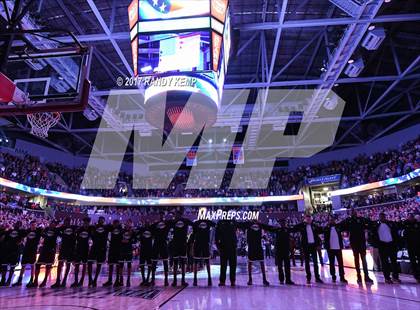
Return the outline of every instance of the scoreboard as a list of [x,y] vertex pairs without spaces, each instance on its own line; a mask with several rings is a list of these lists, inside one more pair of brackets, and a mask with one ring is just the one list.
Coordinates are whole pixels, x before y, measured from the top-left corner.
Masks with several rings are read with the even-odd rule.
[[[192,77],[201,82],[196,84],[197,91],[210,96],[216,108],[216,114],[220,103],[231,47],[231,33],[228,0],[133,0],[128,10],[134,76],[152,76],[156,77],[181,76]],[[153,94],[177,90],[175,86],[166,86],[157,90],[149,90]],[[148,89],[156,86],[151,85],[146,88],[146,106]],[[214,89],[199,89],[209,87]]]

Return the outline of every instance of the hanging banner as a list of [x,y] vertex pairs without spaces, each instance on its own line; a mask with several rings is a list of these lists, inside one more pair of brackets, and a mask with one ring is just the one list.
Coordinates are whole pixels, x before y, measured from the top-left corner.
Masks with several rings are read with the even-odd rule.
[[188,152],[186,158],[186,166],[190,167],[195,166],[197,166],[197,147],[192,147]]
[[244,151],[242,146],[233,146],[232,149],[233,159],[233,163],[236,164],[244,164]]

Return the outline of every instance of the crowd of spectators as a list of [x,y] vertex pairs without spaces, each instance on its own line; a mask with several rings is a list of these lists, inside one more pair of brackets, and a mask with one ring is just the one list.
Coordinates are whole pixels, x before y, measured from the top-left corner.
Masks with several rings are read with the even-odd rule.
[[[365,207],[357,209],[360,216],[368,218],[373,221],[379,220],[379,214],[383,211],[386,215],[387,220],[393,221],[397,221],[397,222],[406,220],[410,214],[420,215],[420,203],[419,198],[410,198],[402,201],[397,202],[393,203],[383,203],[385,204],[369,207]],[[344,211],[338,214],[338,218],[342,218],[345,217]]]
[[[372,206],[367,206],[356,209],[359,216],[367,218],[374,221],[379,219],[379,215],[382,211],[386,214],[387,220],[393,221],[397,221],[397,222],[406,220],[410,213],[411,214],[420,215],[420,202],[418,196],[413,198],[405,198],[407,199],[392,202],[388,202]],[[328,222],[328,220],[332,213],[323,212],[325,213],[317,213],[313,215],[314,222],[321,226],[325,226]],[[334,212],[338,222],[347,217],[350,211],[351,210],[340,210]]]
[[20,208],[12,205],[8,205],[0,204],[0,229],[10,228],[14,226],[17,221],[21,221],[24,227],[29,227],[30,221],[35,221],[39,227],[48,227],[49,223],[52,219],[44,212],[38,212],[30,210],[24,208]]
[[[342,175],[340,187],[344,188],[372,182],[386,178],[399,176],[420,168],[420,136],[418,138],[401,145],[399,149],[376,153],[369,156],[362,154],[351,160],[332,161],[327,163],[303,166],[291,171],[284,169],[274,169],[269,180],[267,188],[261,189],[255,189],[256,184],[262,184],[265,174],[257,171],[243,173],[239,177],[244,185],[242,189],[227,189],[233,174],[233,170],[219,171],[202,171],[190,183],[194,184],[199,189],[184,189],[188,181],[189,173],[185,171],[178,171],[169,186],[156,189],[163,179],[168,179],[168,175],[159,173],[133,180],[133,176],[121,171],[115,184],[112,173],[94,168],[88,172],[89,178],[85,178],[85,167],[72,168],[56,163],[42,163],[39,159],[29,155],[21,157],[4,152],[0,152],[0,176],[21,183],[35,187],[81,194],[119,197],[126,196],[149,197],[199,197],[214,196],[218,197],[245,196],[264,196],[296,194],[307,179],[324,175],[338,174]],[[222,178],[221,186],[216,180]],[[142,189],[133,189],[132,184]],[[102,188],[97,190],[84,188]],[[223,178],[218,174],[224,174]]]
[[342,207],[347,209],[380,204],[391,202],[399,201],[415,196],[415,189],[412,187],[408,187],[403,190],[398,192],[391,192],[391,193],[383,191],[379,191],[367,194],[362,195],[358,195],[342,196],[341,201]]
[[28,155],[24,155],[23,157],[12,155],[6,152],[0,152],[0,176],[7,179],[34,187],[38,187],[48,189],[62,189],[57,182],[55,176],[51,174],[47,167],[42,164],[41,163],[38,158]]

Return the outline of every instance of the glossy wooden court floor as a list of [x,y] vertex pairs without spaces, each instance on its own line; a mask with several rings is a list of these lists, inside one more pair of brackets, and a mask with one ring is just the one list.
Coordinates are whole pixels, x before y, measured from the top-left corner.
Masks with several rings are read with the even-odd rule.
[[[321,267],[321,275],[326,283],[306,285],[304,269],[300,267],[293,267],[292,277],[297,285],[291,287],[279,284],[274,267],[268,267],[268,278],[271,283],[270,287],[263,287],[261,276],[255,269],[253,286],[246,286],[247,278],[245,265],[241,265],[238,269],[237,287],[218,287],[219,266],[212,266],[213,280],[213,287],[207,287],[206,275],[203,271],[199,273],[199,287],[188,286],[184,288],[163,287],[161,271],[155,287],[138,287],[138,272],[133,276],[132,287],[116,289],[112,288],[68,288],[56,290],[49,288],[28,289],[24,287],[16,288],[0,288],[0,309],[22,309],[26,310],[57,309],[63,310],[76,309],[102,309],[106,310],[117,309],[129,310],[134,309],[169,309],[173,310],[190,309],[285,309],[289,310],[294,309],[358,309],[403,310],[420,309],[420,286],[409,276],[401,275],[402,284],[384,284],[382,275],[377,273],[370,274],[374,281],[373,285],[357,285],[355,270],[346,268],[346,276],[349,281],[349,285],[333,284],[329,276],[328,267]],[[192,274],[187,274],[188,282],[192,283]],[[106,281],[105,273],[101,280]],[[54,272],[51,281],[55,279]]]

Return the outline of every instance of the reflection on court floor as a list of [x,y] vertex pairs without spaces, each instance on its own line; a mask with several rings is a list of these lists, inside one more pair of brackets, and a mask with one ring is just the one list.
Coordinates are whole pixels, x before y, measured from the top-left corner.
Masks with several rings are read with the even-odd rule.
[[[356,273],[354,269],[346,268],[346,277],[349,281],[348,285],[332,283],[329,273],[329,265],[320,266],[320,272],[325,284],[306,284],[304,267],[292,267],[292,277],[296,284],[295,286],[280,285],[276,268],[270,260],[267,269],[268,279],[271,283],[270,287],[263,287],[258,266],[253,267],[254,279],[254,286],[247,286],[247,272],[246,265],[242,262],[238,265],[237,276],[237,286],[233,288],[229,286],[221,288],[217,286],[220,268],[217,263],[212,266],[213,287],[207,287],[207,275],[205,270],[199,271],[199,287],[191,286],[192,273],[186,274],[190,287],[163,287],[163,271],[159,267],[156,287],[138,287],[139,274],[136,270],[132,278],[132,288],[105,288],[101,287],[93,288],[67,288],[55,290],[50,288],[37,289],[17,288],[0,288],[0,309],[26,309],[30,310],[49,309],[121,309],[125,310],[138,309],[167,309],[171,310],[192,309],[241,309],[381,309],[401,309],[405,310],[418,309],[420,305],[420,287],[409,275],[401,275],[402,284],[388,285],[384,284],[382,274],[372,272],[370,275],[374,281],[373,285],[357,284],[356,279]],[[107,271],[105,267],[99,282],[106,282]],[[55,270],[51,276],[50,283],[55,282]],[[26,277],[25,281],[30,280]]]

